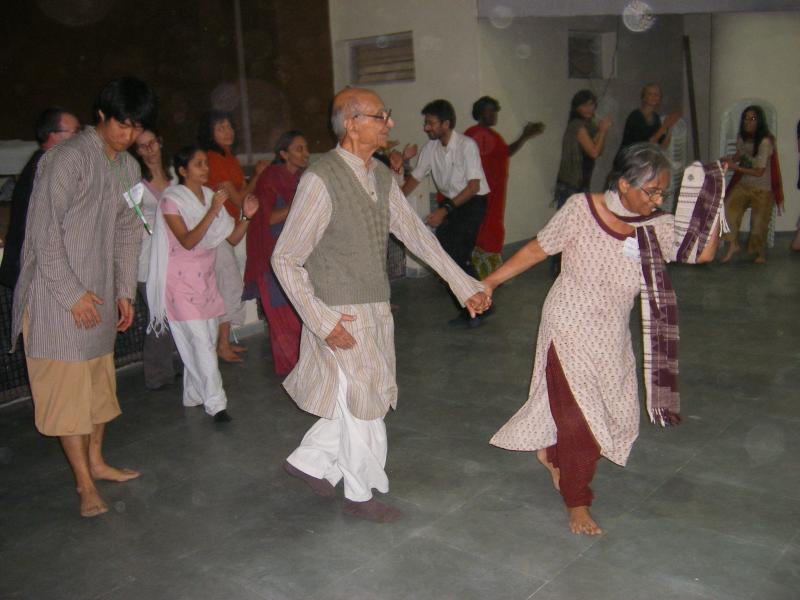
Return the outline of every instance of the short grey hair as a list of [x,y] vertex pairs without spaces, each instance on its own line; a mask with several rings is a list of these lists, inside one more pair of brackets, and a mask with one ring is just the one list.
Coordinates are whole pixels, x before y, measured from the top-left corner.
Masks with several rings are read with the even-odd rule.
[[352,118],[360,113],[364,108],[362,103],[357,96],[352,96],[349,100],[345,101],[341,105],[333,107],[331,115],[331,125],[334,133],[338,140],[342,140],[346,133],[345,120]]
[[634,187],[639,187],[656,178],[663,171],[670,173],[672,164],[660,146],[650,143],[637,143],[622,149],[615,158],[613,167],[607,178],[607,188],[613,191],[618,191],[619,178],[623,178]]

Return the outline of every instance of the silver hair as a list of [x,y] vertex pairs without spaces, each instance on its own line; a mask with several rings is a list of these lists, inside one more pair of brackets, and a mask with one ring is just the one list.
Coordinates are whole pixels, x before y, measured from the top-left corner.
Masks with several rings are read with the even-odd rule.
[[357,96],[353,96],[338,106],[333,107],[331,117],[331,125],[334,133],[338,140],[342,140],[346,133],[345,120],[352,118],[358,114],[364,109],[363,104]]
[[639,187],[654,179],[665,170],[668,174],[671,170],[671,163],[665,153],[660,146],[650,143],[638,143],[627,147],[620,151],[614,161],[613,167],[607,178],[607,188],[613,191],[618,191],[618,184],[620,177],[624,178],[634,187]]

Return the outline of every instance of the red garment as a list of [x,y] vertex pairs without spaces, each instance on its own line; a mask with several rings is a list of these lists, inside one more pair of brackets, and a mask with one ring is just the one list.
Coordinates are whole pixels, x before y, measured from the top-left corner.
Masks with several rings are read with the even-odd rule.
[[[230,181],[238,192],[244,189],[245,181],[244,173],[238,160],[235,155],[227,151],[223,155],[210,149],[207,154],[209,167],[209,178],[206,185],[213,190],[216,190],[220,184],[226,181]],[[240,216],[240,207],[229,200],[224,204],[227,211],[234,219],[238,220]]]
[[[781,173],[777,150],[777,143],[774,136],[768,135],[772,145],[772,153],[770,157],[769,165],[771,180],[771,188],[778,210],[778,214],[782,214],[784,198]],[[740,181],[742,174],[736,171],[733,175],[726,191],[726,198],[735,186]]]
[[600,450],[570,389],[553,344],[551,343],[548,350],[546,369],[546,380],[551,413],[557,428],[557,443],[547,448],[547,460],[560,470],[560,491],[567,507],[590,506],[594,495],[589,485],[595,473],[596,464],[600,457]]
[[290,206],[299,183],[300,173],[291,174],[284,164],[273,164],[263,171],[257,180],[254,192],[259,201],[259,207],[249,227],[246,241],[247,259],[244,277],[246,299],[256,297],[260,298],[269,326],[270,341],[276,374],[289,374],[297,362],[299,354],[301,323],[271,270],[270,260],[284,223],[270,224],[270,218],[274,210]]
[[502,136],[491,128],[480,125],[476,125],[466,130],[464,134],[474,139],[478,145],[483,169],[490,189],[487,199],[487,209],[476,240],[476,245],[487,252],[494,253],[500,253],[503,247],[505,234],[504,223],[504,218],[509,159],[509,147]]

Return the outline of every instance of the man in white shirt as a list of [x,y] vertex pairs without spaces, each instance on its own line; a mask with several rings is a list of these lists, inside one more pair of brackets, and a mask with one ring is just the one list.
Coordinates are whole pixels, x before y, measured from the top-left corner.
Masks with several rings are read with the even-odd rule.
[[[426,217],[425,223],[436,229],[436,236],[444,249],[464,271],[477,278],[471,262],[471,255],[485,211],[489,187],[481,165],[479,149],[474,140],[454,131],[456,116],[453,107],[447,100],[439,99],[427,104],[421,111],[424,117],[424,130],[430,140],[421,150],[416,167],[404,183],[402,190],[405,195],[410,194],[427,175],[431,174],[436,188],[445,197],[438,207]],[[478,321],[472,321],[470,325],[477,325]]]

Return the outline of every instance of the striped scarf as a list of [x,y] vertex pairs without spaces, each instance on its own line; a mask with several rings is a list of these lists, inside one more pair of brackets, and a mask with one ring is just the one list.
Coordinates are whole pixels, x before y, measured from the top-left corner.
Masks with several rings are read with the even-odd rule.
[[[648,414],[652,422],[665,427],[670,425],[669,413],[680,413],[680,399],[678,389],[678,316],[676,296],[666,269],[666,262],[657,238],[653,221],[667,215],[658,210],[647,216],[640,216],[625,209],[617,193],[609,190],[606,194],[607,207],[621,220],[635,226],[642,268],[641,279],[641,304],[644,357],[644,376]],[[705,166],[696,161],[684,171],[674,222],[674,246],[666,250],[669,258],[682,262],[693,263],[706,246],[717,219],[722,219],[721,230],[727,231],[723,210],[724,184],[723,171],[719,162]]]

